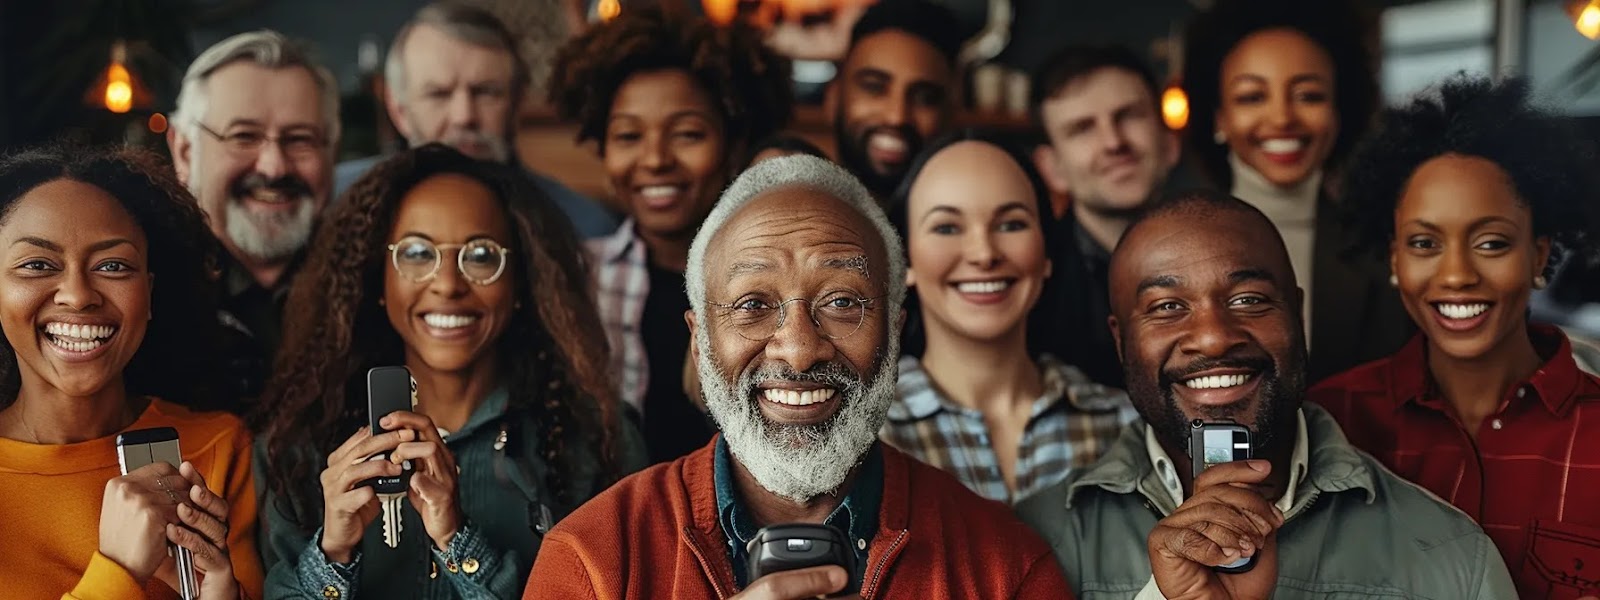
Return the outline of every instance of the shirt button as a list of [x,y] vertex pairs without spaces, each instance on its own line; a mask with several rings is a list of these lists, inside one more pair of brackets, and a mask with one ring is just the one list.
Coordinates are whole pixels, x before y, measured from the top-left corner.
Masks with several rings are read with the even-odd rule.
[[867,549],[867,541],[863,538],[857,538],[857,548],[863,551]]
[[1500,430],[1503,428],[1503,424],[1502,420],[1497,418],[1491,421],[1491,427],[1495,430]]
[[1519,387],[1516,392],[1516,396],[1519,398],[1524,398],[1526,395],[1526,387]]
[[341,597],[339,590],[335,587],[331,585],[323,587],[322,596],[326,599],[335,600]]
[[453,561],[447,561],[446,566],[447,570],[452,573],[456,573],[459,572],[459,568],[457,564]]
[[474,558],[470,557],[461,562],[461,568],[463,572],[470,575],[476,573],[479,569],[479,562]]

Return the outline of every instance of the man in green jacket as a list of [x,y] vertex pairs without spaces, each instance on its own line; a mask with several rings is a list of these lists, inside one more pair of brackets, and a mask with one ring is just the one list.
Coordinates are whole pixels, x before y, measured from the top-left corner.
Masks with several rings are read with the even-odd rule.
[[[1281,237],[1261,212],[1221,192],[1195,191],[1156,206],[1129,229],[1114,252],[1110,268],[1111,326],[1127,377],[1129,395],[1143,418],[1129,426],[1101,460],[1018,506],[1022,518],[1047,538],[1079,599],[1128,598],[1437,598],[1499,600],[1517,597],[1508,572],[1489,538],[1464,514],[1381,467],[1376,460],[1350,446],[1336,423],[1319,407],[1303,404],[1306,351],[1300,293]],[[1195,477],[1187,451],[1191,421],[1233,421],[1252,430],[1252,460],[1219,464]],[[1256,562],[1248,572],[1227,575],[1212,568],[1253,556]]]

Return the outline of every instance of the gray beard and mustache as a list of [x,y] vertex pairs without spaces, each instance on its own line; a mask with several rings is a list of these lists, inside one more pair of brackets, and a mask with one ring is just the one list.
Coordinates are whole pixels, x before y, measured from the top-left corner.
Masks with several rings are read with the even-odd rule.
[[[289,259],[302,249],[309,241],[316,216],[316,200],[308,185],[294,176],[285,176],[273,181],[258,173],[253,173],[241,179],[233,186],[223,208],[226,235],[241,253],[263,262],[274,262]],[[254,212],[243,201],[260,188],[269,188],[288,198],[296,206],[290,211]]]
[[[742,372],[733,382],[716,365],[707,328],[700,327],[696,334],[699,358],[695,361],[706,405],[734,456],[765,490],[796,503],[805,502],[825,494],[836,494],[854,467],[860,463],[875,441],[896,395],[898,336],[889,336],[888,345],[879,356],[870,382],[840,362],[821,363],[802,374],[780,363],[766,363]],[[769,422],[759,411],[759,384],[770,381],[800,381],[824,384],[835,388],[841,404],[835,415],[820,424],[792,426]]]

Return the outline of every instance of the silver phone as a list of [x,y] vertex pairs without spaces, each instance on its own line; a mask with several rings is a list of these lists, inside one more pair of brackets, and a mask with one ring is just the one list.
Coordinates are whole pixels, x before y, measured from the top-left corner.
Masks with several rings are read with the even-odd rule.
[[[180,451],[177,431],[170,427],[131,430],[118,435],[116,441],[119,464],[123,475],[147,465],[159,462],[165,462],[177,468],[183,461]],[[184,600],[196,600],[199,596],[199,585],[192,554],[189,550],[168,542],[168,552],[175,557],[180,586],[179,593]]]

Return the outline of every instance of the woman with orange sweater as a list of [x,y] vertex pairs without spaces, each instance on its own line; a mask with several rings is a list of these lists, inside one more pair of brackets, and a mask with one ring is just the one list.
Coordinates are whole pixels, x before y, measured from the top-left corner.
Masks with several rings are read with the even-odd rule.
[[[178,580],[168,543],[189,549],[195,558],[202,600],[260,597],[262,574],[254,544],[256,512],[247,431],[235,416],[191,410],[201,401],[212,400],[206,380],[217,321],[216,294],[211,269],[218,248],[196,203],[155,156],[141,151],[58,147],[24,152],[0,159],[0,415],[0,522],[5,524],[4,552],[0,552],[0,587],[8,598],[177,598]],[[166,426],[178,430],[184,462],[178,468],[160,462],[121,475],[115,441],[120,432]]]

